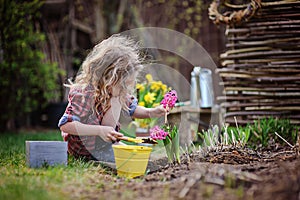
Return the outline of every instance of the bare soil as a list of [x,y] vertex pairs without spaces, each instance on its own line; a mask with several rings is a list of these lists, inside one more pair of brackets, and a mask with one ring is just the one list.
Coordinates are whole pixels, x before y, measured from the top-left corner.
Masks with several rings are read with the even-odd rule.
[[88,199],[141,199],[145,200],[150,199],[185,199],[189,200],[204,199],[227,199],[234,200],[238,199],[283,200],[300,200],[300,159],[297,149],[285,148],[278,148],[270,150],[256,151],[250,149],[233,147],[229,148],[222,147],[216,150],[210,151],[205,153],[197,151],[189,154],[182,155],[181,160],[181,164],[168,164],[165,159],[160,159],[156,161],[160,169],[144,176],[132,179],[121,178],[116,176],[114,171],[107,171],[107,174],[99,174],[99,177],[95,177],[91,178],[90,187],[98,189],[76,188],[81,192],[72,194],[75,198]]

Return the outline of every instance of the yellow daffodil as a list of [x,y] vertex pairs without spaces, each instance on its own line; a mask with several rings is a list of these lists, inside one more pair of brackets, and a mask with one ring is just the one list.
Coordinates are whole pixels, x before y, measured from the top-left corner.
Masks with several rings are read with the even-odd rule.
[[[137,95],[138,99],[138,105],[144,107],[151,108],[159,106],[161,101],[163,98],[165,93],[168,91],[169,87],[166,85],[161,81],[153,80],[153,78],[151,74],[147,74],[145,77],[146,81],[139,83],[136,84],[136,88],[138,93]],[[143,127],[147,128],[148,127],[152,127],[156,122],[158,118],[150,118],[152,119],[146,118],[148,119],[135,119],[135,121],[137,121],[139,125],[139,127]]]
[[146,74],[145,78],[147,79],[148,83],[150,83],[154,80],[153,79],[151,74]]
[[145,90],[145,86],[142,84],[137,83],[136,85],[136,89],[140,91],[141,92],[143,92]]
[[154,93],[148,92],[150,93],[147,93],[144,97],[145,102],[151,104],[152,104],[155,99],[156,94]]
[[157,91],[161,89],[162,82],[160,81],[153,81],[150,87],[151,90]]
[[163,84],[162,83],[161,88],[164,94],[165,93],[168,91],[167,86],[168,85]]
[[147,128],[148,127],[148,123],[145,121],[140,120],[139,122],[139,126],[142,128]]
[[140,105],[138,106],[143,106],[144,107],[145,106],[145,102],[144,101],[140,101],[138,104]]

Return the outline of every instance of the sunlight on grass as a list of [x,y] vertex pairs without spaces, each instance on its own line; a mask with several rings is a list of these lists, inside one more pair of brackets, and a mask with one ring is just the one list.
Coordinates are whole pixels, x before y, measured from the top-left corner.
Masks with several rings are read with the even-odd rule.
[[[30,133],[8,134],[4,134],[0,135],[0,199],[60,199],[69,199],[71,195],[76,195],[76,193],[71,193],[79,187],[85,187],[91,181],[91,177],[99,176],[100,173],[104,174],[104,169],[82,161],[69,158],[68,166],[58,166],[34,169],[26,166],[25,143],[26,140],[52,140],[61,141],[62,139],[58,131],[51,131],[53,132]],[[97,185],[101,184],[101,179]]]

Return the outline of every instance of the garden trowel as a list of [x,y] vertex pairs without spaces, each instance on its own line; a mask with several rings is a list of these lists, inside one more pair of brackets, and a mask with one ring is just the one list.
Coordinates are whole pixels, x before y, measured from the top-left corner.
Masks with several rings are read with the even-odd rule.
[[123,136],[121,137],[116,138],[119,140],[121,140],[131,142],[139,144],[140,143],[155,144],[157,144],[157,141],[151,138],[134,138]]

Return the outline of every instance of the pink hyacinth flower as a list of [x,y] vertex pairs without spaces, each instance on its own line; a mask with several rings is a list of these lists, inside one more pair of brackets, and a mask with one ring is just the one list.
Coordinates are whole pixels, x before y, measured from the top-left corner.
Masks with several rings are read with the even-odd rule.
[[169,133],[167,132],[166,132],[158,126],[157,125],[155,126],[154,127],[150,129],[150,137],[155,140],[162,140],[166,138]]
[[172,90],[168,92],[164,95],[164,99],[161,102],[161,103],[165,109],[166,108],[172,109],[174,107],[177,100],[177,92],[174,90]]

